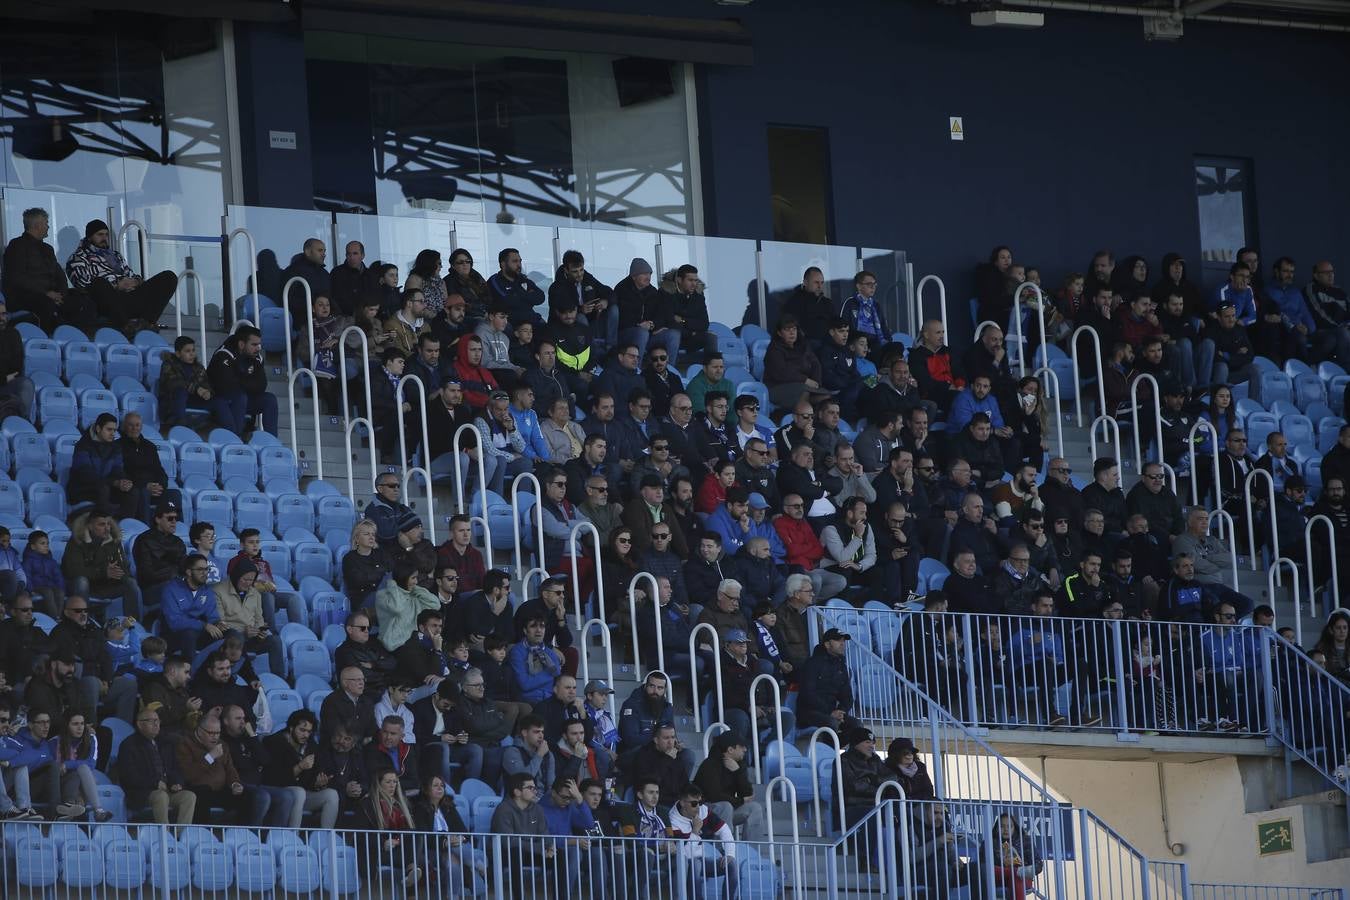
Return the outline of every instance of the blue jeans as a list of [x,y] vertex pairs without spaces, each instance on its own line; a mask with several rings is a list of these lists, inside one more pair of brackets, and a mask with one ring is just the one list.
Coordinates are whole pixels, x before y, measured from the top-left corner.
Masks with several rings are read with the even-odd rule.
[[1191,339],[1183,338],[1168,345],[1167,350],[1168,365],[1178,374],[1184,385],[1194,385],[1200,383],[1196,381],[1196,352]]
[[[484,748],[480,745],[469,743],[461,745],[438,742],[426,745],[423,749],[423,764],[439,774],[446,784],[461,784],[465,778],[481,779],[484,760]],[[459,776],[451,780],[451,763],[457,764]]]
[[680,348],[681,334],[680,328],[667,328],[654,333],[640,327],[630,327],[622,331],[619,336],[619,344],[630,341],[636,344],[640,359],[645,359],[649,342],[666,348],[669,357],[673,360],[677,357]]
[[251,804],[251,822],[261,824],[267,821],[268,812],[271,812],[271,820],[268,824],[285,828],[290,822],[293,799],[288,788],[263,785],[247,785],[246,791]]
[[[23,809],[32,807],[29,772],[27,765],[17,767],[6,767],[0,771],[0,813],[6,813],[16,808]],[[12,785],[14,794],[13,800],[9,795],[6,785]]]
[[1250,381],[1256,373],[1255,366],[1247,365],[1231,371],[1228,361],[1216,360],[1213,365],[1213,379],[1212,384],[1224,384],[1235,385]]
[[1215,346],[1213,341],[1209,339],[1202,339],[1194,352],[1194,362],[1195,385],[1202,386],[1226,382],[1220,379],[1216,381],[1214,375],[1215,357]]
[[260,416],[263,430],[275,436],[278,432],[278,406],[276,397],[269,392],[264,391],[260,394],[252,395],[241,392],[230,397],[218,396],[211,398],[211,409],[213,417],[224,427],[242,436],[247,416]]

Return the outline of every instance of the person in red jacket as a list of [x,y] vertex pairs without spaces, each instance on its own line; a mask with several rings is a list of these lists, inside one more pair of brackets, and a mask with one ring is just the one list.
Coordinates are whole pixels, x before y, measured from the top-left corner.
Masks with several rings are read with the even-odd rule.
[[1146,294],[1141,293],[1130,300],[1129,304],[1118,307],[1115,314],[1115,319],[1120,339],[1128,343],[1137,350],[1149,336],[1163,336],[1163,329],[1154,310],[1153,300]]
[[819,564],[825,553],[824,548],[805,516],[805,503],[799,494],[787,494],[783,499],[784,513],[773,518],[773,525],[786,550],[785,560],[791,571],[805,573],[810,579],[817,596],[829,598],[837,596],[847,587],[847,581],[843,576],[820,569]]
[[489,395],[498,388],[498,384],[491,371],[482,366],[483,352],[482,340],[476,335],[469,334],[460,339],[457,345],[457,354],[453,369],[461,385],[465,402],[476,414],[487,407]]
[[922,398],[936,403],[944,412],[949,410],[955,395],[965,388],[965,382],[955,371],[949,351],[945,344],[945,327],[940,320],[928,320],[923,327],[919,341],[911,350],[908,358],[912,375],[917,380]]

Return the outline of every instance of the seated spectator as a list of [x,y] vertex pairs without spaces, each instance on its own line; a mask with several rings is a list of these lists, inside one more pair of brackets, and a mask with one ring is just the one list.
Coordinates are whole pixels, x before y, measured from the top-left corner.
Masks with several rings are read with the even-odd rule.
[[[573,402],[581,398],[596,375],[598,356],[592,355],[592,328],[580,317],[580,308],[572,299],[563,297],[551,309],[549,321],[542,339],[552,345],[558,372],[569,389]],[[609,318],[612,323],[614,319],[612,311]]]
[[341,725],[354,742],[363,744],[368,739],[373,738],[379,728],[374,716],[375,699],[366,694],[363,670],[353,666],[339,670],[338,689],[325,696],[319,714],[321,731],[320,738],[326,744],[330,742],[335,729]]
[[797,709],[798,725],[804,728],[829,727],[837,733],[845,733],[859,723],[851,714],[854,702],[850,678],[844,656],[846,643],[852,636],[830,627],[821,636],[820,642],[801,668],[798,680],[799,696]]
[[[716,341],[708,334],[709,320],[706,299],[703,292],[703,284],[697,268],[690,264],[683,264],[676,270],[672,306],[672,322],[681,330],[681,344],[686,353],[699,353],[716,346]],[[667,275],[662,284],[662,289],[668,292]]]
[[504,391],[494,389],[489,396],[487,406],[473,423],[478,433],[478,445],[485,471],[484,476],[489,489],[499,494],[506,494],[509,480],[514,481],[515,476],[532,469],[531,459],[526,452],[525,440],[510,409],[510,399]]
[[892,336],[890,328],[887,324],[881,304],[875,297],[878,279],[874,273],[865,270],[854,275],[854,295],[843,303],[840,309],[840,317],[846,320],[851,331],[867,335],[870,343],[874,350],[879,352],[882,347],[891,342]]
[[312,768],[307,770],[306,783],[318,787],[324,786],[334,789],[339,796],[341,814],[345,816],[357,813],[360,803],[367,793],[369,782],[361,751],[358,747],[359,739],[353,732],[359,727],[356,723],[339,715],[335,718],[325,719],[321,710],[320,718],[321,730],[327,730],[328,736],[322,739]]
[[940,320],[928,320],[923,326],[919,340],[909,352],[909,368],[918,383],[921,397],[945,411],[951,408],[955,395],[965,387],[965,381],[954,373],[950,352],[945,345],[945,328]]
[[85,715],[73,710],[66,718],[59,737],[53,741],[55,756],[62,768],[61,783],[61,794],[63,805],[87,810],[92,813],[95,822],[103,823],[112,819],[113,813],[99,804],[98,787],[93,774],[96,761],[98,743],[94,733],[94,726],[86,723]]
[[626,509],[624,505],[616,500],[611,503],[609,486],[604,476],[594,475],[586,477],[585,486],[586,500],[578,506],[579,512],[596,527],[602,545],[608,545],[616,529],[621,526]]
[[994,591],[994,573],[983,573],[979,571],[974,551],[967,548],[954,553],[951,562],[951,572],[940,591],[930,591],[925,598],[925,610],[928,610],[928,600],[933,599],[936,603],[949,604],[951,611],[961,613],[998,614],[1017,611],[1006,607],[1004,598]]
[[1067,576],[1054,598],[1057,614],[1064,617],[1085,618],[1100,618],[1102,609],[1111,598],[1111,592],[1101,578],[1103,557],[1093,550],[1086,550],[1078,562],[1078,570]]
[[371,410],[375,420],[376,446],[382,463],[388,464],[394,461],[395,451],[399,438],[398,420],[402,417],[405,421],[405,435],[411,435],[410,419],[413,407],[407,398],[412,395],[407,392],[400,395],[397,389],[404,374],[406,359],[402,350],[395,347],[386,347],[379,356],[379,366],[372,361],[366,376],[371,388]]
[[540,780],[529,773],[523,771],[507,775],[505,782],[504,798],[494,811],[490,826],[493,834],[510,836],[503,840],[502,852],[508,865],[510,884],[508,891],[511,896],[523,896],[525,892],[523,877],[524,870],[550,864],[556,857],[557,849],[555,842],[545,840],[551,833],[546,816],[542,814],[537,800]]
[[954,457],[962,459],[970,465],[973,483],[982,491],[989,492],[1002,482],[1007,463],[1001,440],[994,435],[993,426],[988,416],[982,412],[976,412],[967,427],[952,440],[951,451]]
[[725,377],[726,366],[722,354],[713,352],[703,355],[703,369],[690,380],[685,390],[693,410],[703,410],[707,408],[706,398],[709,393],[719,392],[729,397],[735,394],[735,385]]
[[186,734],[195,729],[202,712],[202,702],[200,698],[190,696],[187,687],[191,673],[189,660],[177,657],[164,660],[161,672],[146,676],[142,682],[140,700],[142,709],[155,708],[159,715],[161,740],[175,746]]
[[522,322],[530,322],[540,326],[544,322],[535,309],[547,301],[542,290],[523,273],[521,255],[515,248],[505,248],[498,253],[499,271],[488,279],[487,284],[492,299],[504,305],[508,311],[510,323],[514,326]]
[[216,583],[213,588],[216,607],[219,612],[219,625],[227,631],[237,634],[244,641],[244,649],[252,653],[267,653],[269,657],[269,672],[285,672],[285,656],[280,637],[274,634],[264,618],[262,595],[255,585],[258,576],[257,567],[251,560],[235,560],[229,568],[227,579]]
[[1174,538],[1182,532],[1183,520],[1180,501],[1167,485],[1165,473],[1161,464],[1151,462],[1144,465],[1141,479],[1128,494],[1126,507],[1129,514],[1142,514],[1148,519],[1150,530],[1156,535]]
[[642,371],[647,390],[652,398],[652,414],[657,422],[669,414],[671,401],[675,395],[684,393],[686,387],[681,377],[670,368],[670,356],[661,348],[651,348],[647,356],[649,364]]
[[1335,284],[1335,272],[1332,262],[1321,260],[1313,265],[1312,280],[1304,287],[1304,297],[1318,330],[1318,335],[1327,335],[1320,338],[1319,345],[1324,348],[1331,346],[1336,348],[1336,359],[1344,360],[1350,358],[1350,307],[1345,290]]
[[76,444],[67,483],[67,500],[71,505],[91,502],[114,511],[118,518],[133,517],[140,513],[141,502],[124,470],[122,448],[117,439],[117,417],[109,413],[101,413]]
[[232,820],[230,824],[247,825],[250,813],[250,804],[244,796],[244,788],[229,751],[222,741],[222,725],[219,716],[213,713],[203,717],[193,732],[179,742],[176,749],[178,768],[183,774],[184,783],[197,797],[197,807],[194,811],[194,824],[206,823],[211,807],[222,808]]
[[506,700],[490,700],[486,693],[487,683],[482,669],[471,668],[463,674],[460,684],[462,693],[456,704],[459,721],[468,735],[468,742],[482,749],[482,779],[491,784],[496,784],[500,775],[504,739],[516,733],[516,724],[522,716],[521,710],[529,711],[527,705]]
[[486,407],[491,394],[499,389],[498,383],[490,370],[483,365],[483,347],[481,338],[471,334],[462,338],[456,346],[456,359],[451,371],[447,377],[457,381],[461,387],[464,401],[475,414],[481,414]]
[[[674,733],[674,715],[673,706],[667,696],[668,680],[664,673],[657,671],[648,674],[641,685],[633,690],[621,708],[619,720],[619,759],[621,768],[626,771],[634,771],[632,757],[655,739],[657,727],[669,726]],[[685,750],[685,755],[692,766],[692,753]]]
[[636,345],[638,359],[645,357],[650,342],[664,347],[670,357],[678,356],[682,334],[675,319],[671,301],[664,292],[651,284],[653,269],[645,259],[635,257],[630,264],[629,275],[614,286],[614,297],[618,310],[618,340],[621,345],[631,342]]
[[624,781],[631,784],[638,778],[652,778],[660,786],[660,805],[664,807],[674,802],[683,784],[687,783],[693,768],[694,759],[691,751],[685,749],[677,738],[674,724],[659,723],[653,727],[651,740],[621,762]]
[[430,332],[430,325],[425,316],[427,305],[424,292],[420,289],[407,287],[401,295],[401,309],[384,321],[384,331],[391,335],[390,343],[381,350],[381,357],[390,350],[397,350],[400,357],[406,359],[416,352],[420,336]]
[[800,670],[812,653],[806,618],[806,610],[815,603],[816,592],[808,576],[801,574],[794,574],[787,577],[785,589],[786,599],[777,609],[777,631],[775,638],[782,657],[782,665],[789,666],[795,682]]
[[44,613],[54,618],[59,617],[66,601],[63,576],[59,565],[52,555],[49,535],[43,530],[33,530],[29,534],[22,556],[22,567],[27,589],[36,601],[39,597]]
[[1093,469],[1094,481],[1082,489],[1081,496],[1084,506],[1103,513],[1105,533],[1113,537],[1123,534],[1125,530],[1125,520],[1128,514],[1125,496],[1119,486],[1120,478],[1118,463],[1107,456],[1094,461]]
[[468,636],[497,637],[505,647],[516,640],[512,606],[509,593],[510,576],[499,568],[485,572],[482,591],[467,597],[459,602],[461,612],[452,630]]
[[508,657],[511,668],[520,687],[522,701],[533,704],[543,700],[548,696],[556,677],[562,673],[563,655],[556,649],[546,644],[547,623],[543,616],[535,616],[526,621],[523,639],[511,647]]
[[[682,678],[690,671],[689,639],[694,625],[688,605],[675,599],[670,580],[663,576],[657,578],[658,588],[656,602],[660,610],[654,609],[652,599],[643,597],[636,608],[638,647],[641,657],[650,661],[663,662],[663,666]],[[694,658],[694,681],[702,684],[707,664],[704,653],[698,652]],[[657,644],[657,620],[660,616],[660,649]]]
[[400,786],[406,791],[417,791],[419,782],[418,753],[416,745],[405,741],[404,722],[399,715],[387,715],[380,721],[380,728],[375,737],[364,749],[364,762],[366,771],[378,778],[382,772],[393,771],[398,777]]
[[777,564],[773,559],[770,545],[767,538],[757,536],[748,538],[735,560],[739,578],[742,584],[744,608],[749,609],[761,602],[772,601],[776,603],[782,601],[785,587],[785,577]]
[[851,498],[843,501],[834,522],[822,528],[820,538],[830,562],[826,564],[828,569],[844,578],[852,585],[856,586],[865,583],[877,561],[875,536],[867,518],[868,512],[866,504],[861,498]]
[[511,743],[503,749],[501,766],[506,777],[523,773],[551,784],[556,776],[556,761],[544,733],[544,720],[536,715],[530,714],[521,717],[516,723],[515,735]]
[[190,657],[200,648],[223,637],[225,632],[214,594],[206,585],[208,565],[204,557],[194,553],[184,558],[179,566],[181,575],[163,588],[161,603],[164,623],[171,652]]
[[896,737],[888,746],[886,759],[884,765],[892,772],[890,776],[900,783],[907,800],[918,801],[932,801],[935,797],[934,787],[925,764],[918,756],[916,748],[908,737]]
[[22,212],[22,232],[6,245],[0,270],[0,290],[15,310],[31,312],[43,330],[51,334],[59,324],[69,324],[91,332],[95,317],[94,303],[85,292],[71,290],[53,249],[46,241],[50,228],[48,212],[40,208],[30,208]]
[[[598,281],[585,267],[585,258],[579,251],[572,249],[564,252],[562,264],[555,273],[554,280],[549,289],[548,296],[550,309],[556,309],[564,298],[579,305],[588,322],[603,322],[609,317],[607,312],[612,303],[613,293],[612,289]],[[605,329],[593,332],[596,338],[605,338]]]
[[365,611],[359,609],[347,615],[345,623],[346,638],[334,651],[335,668],[340,671],[350,668],[359,669],[363,674],[363,691],[373,702],[384,693],[398,665],[396,657],[387,650],[381,642],[370,638],[370,615]]
[[8,306],[0,296],[0,418],[14,415],[31,420],[34,415],[34,383],[25,375],[23,341],[19,332],[8,325]]
[[204,713],[214,712],[219,716],[227,706],[236,705],[246,710],[249,723],[254,721],[253,708],[257,698],[257,680],[253,679],[254,685],[241,684],[235,673],[231,662],[221,648],[209,653],[188,685],[188,690],[193,697],[201,701],[201,707]]
[[357,805],[357,820],[362,829],[380,833],[377,840],[378,854],[372,862],[392,869],[395,877],[401,873],[403,887],[413,887],[422,881],[427,873],[418,863],[425,863],[414,844],[412,834],[400,836],[400,832],[413,832],[414,822],[400,778],[395,771],[386,768],[371,773],[370,789]]
[[567,622],[566,596],[567,592],[566,579],[554,576],[540,582],[538,597],[522,602],[516,609],[513,618],[516,639],[524,638],[528,621],[541,617],[545,623],[545,644],[557,650],[564,659],[563,671],[573,675],[579,663],[579,652],[574,645],[574,639]]
[[[1021,671],[1020,683],[1035,689],[1034,693],[1025,692],[1028,705],[1021,712],[1029,718],[1034,715],[1052,727],[1067,724],[1069,718],[1057,710],[1056,697],[1059,688],[1072,681],[1068,667],[1068,649],[1059,625],[1051,621],[1055,611],[1055,599],[1043,591],[1032,603],[1030,619],[1019,620],[1019,628],[1011,637],[1009,655],[1012,666]],[[1100,723],[1100,714],[1078,716],[1071,700],[1069,713],[1086,727]]]
[[[1307,487],[1303,479],[1296,474],[1286,478],[1283,491],[1276,494],[1274,506],[1261,514],[1257,527],[1261,542],[1272,551],[1272,558],[1277,556],[1297,560],[1305,560],[1307,514],[1305,508]],[[1274,551],[1278,545],[1278,554]],[[1243,615],[1249,610],[1243,609]]]
[[164,352],[160,376],[156,386],[160,422],[165,428],[187,422],[187,407],[202,408],[208,406],[214,397],[206,369],[199,363],[197,343],[191,336],[183,335],[175,339],[172,352]]
[[438,557],[436,547],[425,536],[424,526],[420,517],[415,514],[411,514],[404,517],[397,526],[398,530],[397,545],[391,555],[392,566],[396,568],[405,563],[412,566],[419,575],[419,583],[432,585]]
[[547,402],[546,408],[547,416],[540,421],[540,433],[549,450],[547,461],[555,465],[563,466],[581,455],[586,436],[580,425],[571,419],[571,405],[566,397],[557,397]]
[[820,362],[804,337],[800,335],[797,320],[785,314],[776,325],[775,335],[765,354],[763,380],[769,388],[770,399],[775,407],[793,406],[806,393],[815,401],[831,394],[821,383],[823,376]]
[[268,391],[266,372],[262,354],[261,331],[249,325],[239,325],[212,357],[207,371],[211,383],[213,416],[222,426],[243,438],[247,437],[246,423],[252,418],[255,427],[276,436],[278,411],[276,397]]
[[244,710],[235,704],[222,707],[219,714],[223,731],[222,740],[233,762],[251,809],[249,821],[253,823],[264,823],[285,827],[294,819],[298,828],[300,820],[300,811],[294,808],[295,796],[284,788],[272,786],[264,782],[264,772],[269,760],[266,750],[246,718]]
[[1255,355],[1245,328],[1240,326],[1236,310],[1230,303],[1218,308],[1215,314],[1217,321],[1207,322],[1204,333],[1206,339],[1213,342],[1215,350],[1212,372],[1207,373],[1202,366],[1197,365],[1197,377],[1202,384],[1222,384],[1235,385],[1250,381],[1257,374],[1253,362]]
[[560,736],[552,742],[552,751],[555,757],[555,767],[559,778],[577,781],[584,779],[602,779],[608,776],[610,768],[607,758],[603,758],[587,741],[588,722],[580,719],[569,720],[563,727]]
[[1288,455],[1288,440],[1282,432],[1274,431],[1267,436],[1265,452],[1256,462],[1256,467],[1270,473],[1273,479],[1275,491],[1277,495],[1284,490],[1287,479],[1301,476],[1300,468],[1297,462]]
[[697,466],[692,464],[692,457],[701,460],[707,471],[715,471],[720,463],[733,462],[739,458],[741,452],[734,428],[727,420],[730,403],[729,396],[719,391],[710,391],[705,396],[705,411],[694,423],[689,435],[692,446],[691,457],[691,471],[698,472]]
[[123,416],[121,427],[121,438],[117,443],[122,453],[125,478],[131,482],[132,490],[138,499],[136,517],[146,522],[150,522],[150,511],[162,498],[179,499],[179,492],[169,488],[170,479],[162,464],[157,446],[143,437],[144,426],[142,417],[138,412],[130,411]]
[[183,826],[193,822],[197,798],[194,792],[185,788],[173,745],[160,738],[161,721],[159,711],[148,704],[137,713],[134,721],[135,732],[124,739],[118,749],[116,768],[118,782],[125,793],[128,812],[132,813],[149,806],[152,822],[168,826],[172,813],[174,825]]
[[84,596],[73,594],[68,597],[57,623],[49,635],[52,651],[57,656],[67,655],[80,661],[79,675],[74,685],[79,697],[79,707],[89,713],[90,720],[97,721],[94,717],[101,703],[125,721],[132,721],[136,703],[136,686],[134,678],[126,675],[118,675],[110,654],[102,626],[90,619],[90,603]]
[[377,592],[375,607],[377,620],[380,624],[380,639],[386,649],[396,653],[410,637],[415,629],[418,614],[425,610],[440,610],[440,600],[420,585],[420,574],[410,561],[400,559],[394,566],[391,579]]
[[842,799],[844,824],[850,826],[875,809],[878,787],[894,777],[875,750],[875,740],[871,731],[861,726],[855,726],[844,732],[842,743],[846,746],[838,761],[842,771],[844,795]]
[[984,514],[984,500],[977,494],[967,494],[962,503],[960,517],[951,534],[950,549],[952,559],[959,552],[971,552],[981,573],[991,577],[996,573],[1001,554],[995,518]]
[[399,686],[435,687],[450,674],[447,648],[443,636],[443,613],[438,605],[434,608],[423,609],[416,615],[416,630],[395,651],[395,656],[398,661],[398,670],[394,680],[389,683],[389,691]]
[[447,782],[443,777],[434,773],[424,773],[419,793],[410,803],[415,831],[437,834],[439,846],[431,845],[426,860],[435,875],[434,882],[447,886],[452,895],[459,896],[469,893],[475,897],[487,892],[487,858],[484,851],[465,843],[472,835],[447,792]]
[[[283,301],[290,311],[292,322],[303,323],[308,319],[309,310],[305,301],[308,295],[311,301],[319,296],[331,297],[332,287],[330,272],[325,268],[326,247],[323,241],[317,238],[309,238],[304,241],[301,252],[294,255],[289,264],[281,273],[282,284],[290,287]],[[293,278],[298,278],[304,284],[289,284]]]
[[806,505],[800,494],[788,493],[783,496],[783,514],[774,517],[773,526],[784,546],[786,563],[792,571],[800,570],[809,577],[815,593],[820,596],[831,597],[838,596],[847,586],[849,580],[840,574],[820,568],[819,563],[825,558],[825,549],[805,518]]
[[508,331],[512,324],[508,322],[509,310],[503,302],[494,302],[488,306],[488,316],[476,326],[474,333],[482,341],[483,351],[482,365],[491,372],[498,385],[510,391],[524,376],[524,368],[511,361],[511,338]]
[[333,828],[336,822],[341,801],[335,780],[317,768],[319,749],[314,737],[318,727],[317,717],[308,710],[297,710],[291,713],[282,729],[263,739],[263,785],[286,793],[290,799],[287,807],[289,818],[281,824],[285,827],[300,828],[305,812],[318,812],[320,828]]
[[66,270],[73,288],[86,292],[93,301],[100,317],[111,319],[116,327],[132,333],[157,326],[161,315],[176,291],[179,278],[171,271],[162,271],[146,280],[135,274],[118,251],[112,247],[109,228],[103,221],[95,219],[86,224],[84,238],[66,263]]

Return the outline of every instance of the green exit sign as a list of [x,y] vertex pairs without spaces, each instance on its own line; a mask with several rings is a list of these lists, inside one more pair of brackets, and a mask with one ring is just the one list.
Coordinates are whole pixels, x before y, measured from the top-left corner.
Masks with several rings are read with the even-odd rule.
[[1258,852],[1260,856],[1275,855],[1293,850],[1292,819],[1281,819],[1268,822],[1258,823],[1257,828]]

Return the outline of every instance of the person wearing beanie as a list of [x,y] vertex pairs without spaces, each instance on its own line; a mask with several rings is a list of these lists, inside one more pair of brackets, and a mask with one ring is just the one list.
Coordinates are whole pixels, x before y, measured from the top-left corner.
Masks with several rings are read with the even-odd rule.
[[269,670],[278,673],[285,672],[285,658],[281,640],[268,626],[264,616],[262,595],[257,586],[259,569],[251,559],[235,556],[227,567],[227,578],[212,586],[219,615],[219,625],[229,633],[237,634],[244,642],[244,650],[253,653],[267,653],[269,657]]
[[874,736],[870,730],[860,725],[844,730],[844,743],[846,748],[839,758],[843,785],[843,804],[846,825],[850,826],[869,813],[876,805],[876,791],[881,784],[893,779],[893,775],[876,752]]
[[645,358],[649,341],[665,348],[669,357],[674,358],[679,353],[681,333],[675,322],[671,302],[667,295],[652,284],[653,267],[643,258],[632,259],[629,276],[615,286],[614,293],[619,310],[617,344],[630,342],[637,345],[638,359]]
[[72,286],[87,293],[92,299],[99,315],[112,320],[118,328],[125,328],[131,332],[156,328],[160,317],[176,290],[179,278],[173,271],[162,271],[145,280],[136,274],[112,243],[109,225],[95,218],[86,225],[85,236],[68,260],[65,269]]

